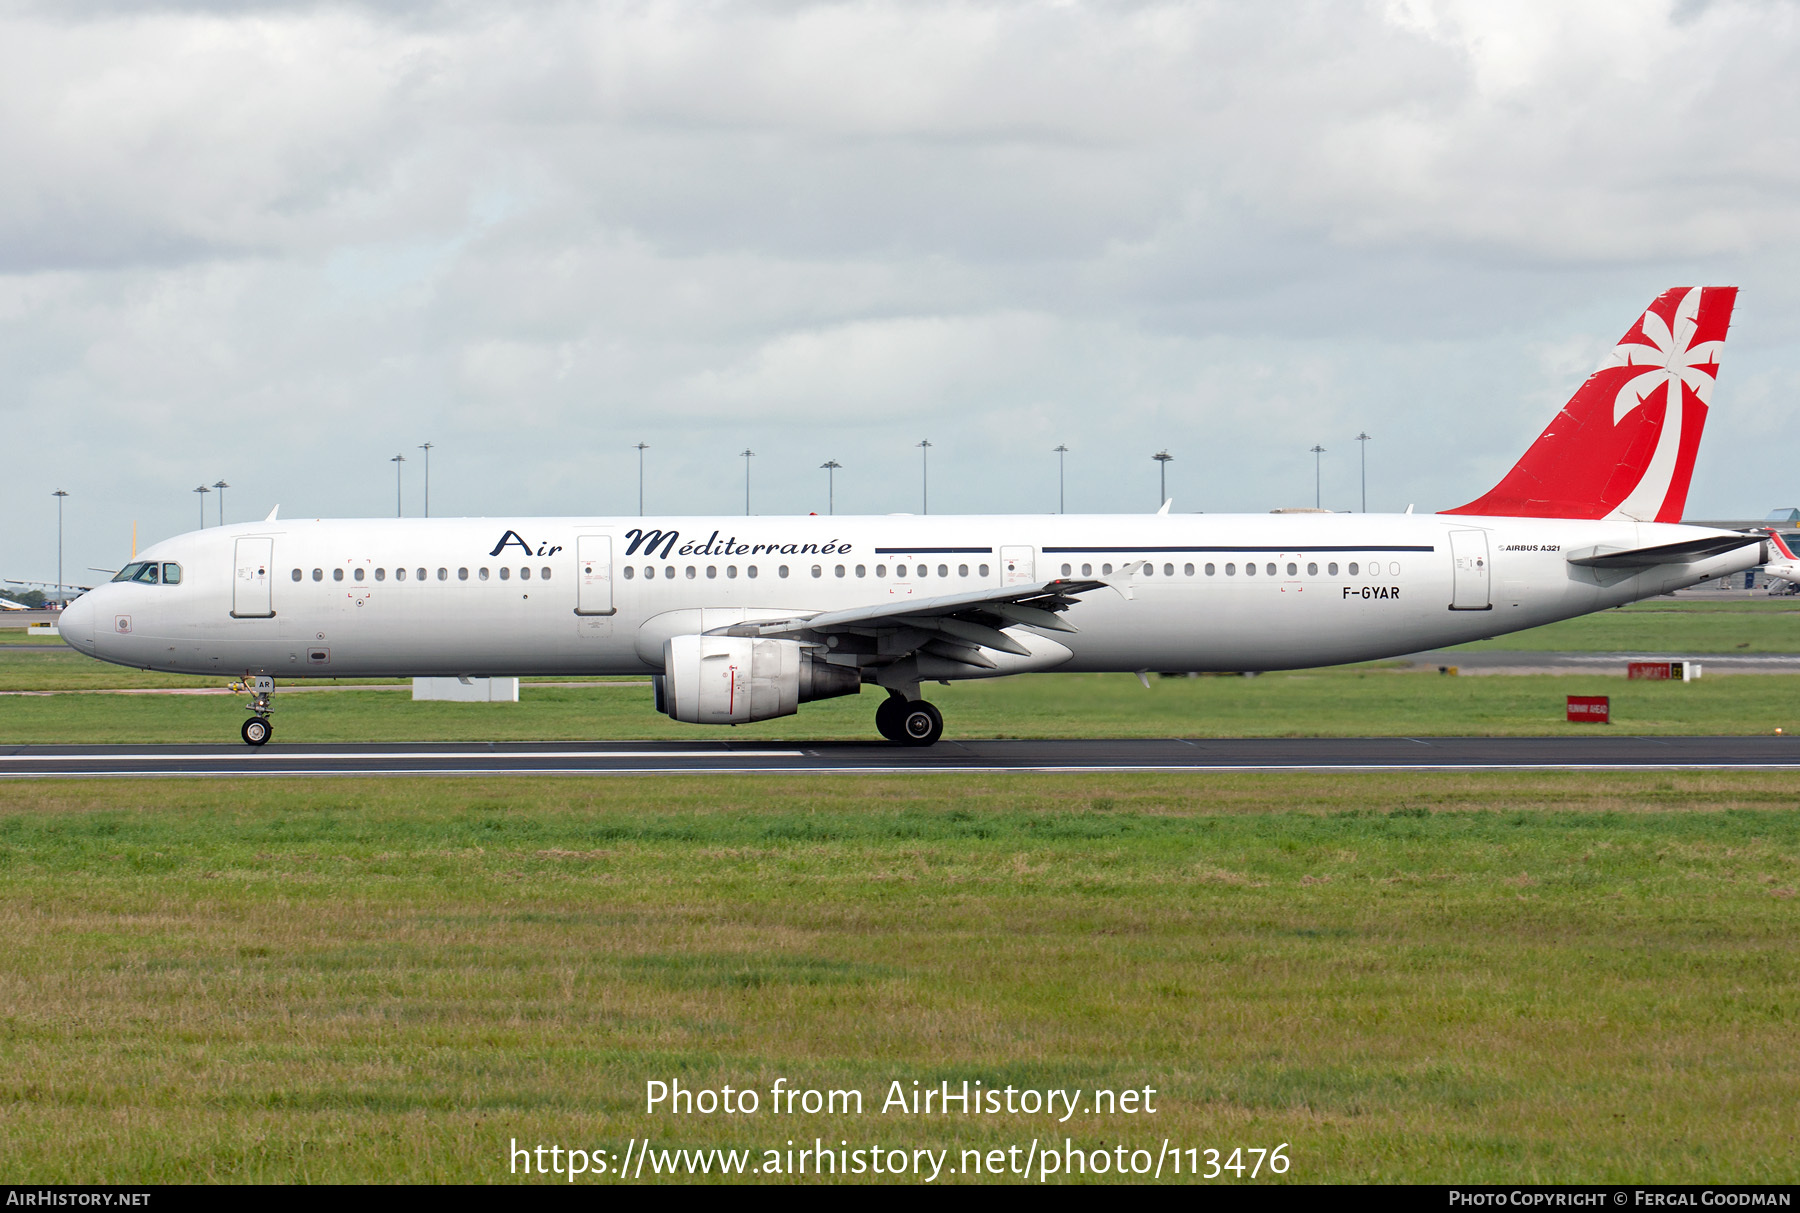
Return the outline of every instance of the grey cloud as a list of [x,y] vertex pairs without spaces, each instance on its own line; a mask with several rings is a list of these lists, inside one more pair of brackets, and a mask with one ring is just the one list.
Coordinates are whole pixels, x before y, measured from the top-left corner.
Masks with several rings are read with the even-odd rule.
[[[11,8],[0,26],[0,354],[8,425],[32,461],[0,484],[9,518],[42,519],[53,482],[68,481],[76,565],[117,560],[134,517],[147,537],[193,525],[193,484],[229,478],[233,512],[382,513],[392,508],[391,454],[434,440],[434,506],[473,513],[634,509],[636,440],[649,441],[653,508],[741,509],[742,448],[752,445],[758,510],[820,509],[824,458],[840,460],[839,507],[883,512],[917,505],[917,439],[932,438],[935,509],[1052,508],[1056,443],[1069,442],[1072,508],[1149,508],[1156,448],[1171,446],[1178,508],[1259,509],[1311,501],[1311,444],[1325,444],[1327,505],[1356,504],[1354,433],[1371,431],[1371,506],[1453,506],[1489,487],[1641,306],[1667,285],[1732,280],[1745,289],[1693,495],[1697,510],[1754,513],[1772,489],[1733,472],[1733,453],[1800,439],[1793,413],[1799,45],[1792,6],[1397,2],[1371,5],[1085,4],[63,4]],[[22,526],[0,541],[0,572],[43,574],[42,534]]]

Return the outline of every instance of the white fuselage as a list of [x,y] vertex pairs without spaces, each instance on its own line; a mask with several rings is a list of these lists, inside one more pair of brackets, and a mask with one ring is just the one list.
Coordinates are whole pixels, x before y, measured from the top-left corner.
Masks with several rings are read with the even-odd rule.
[[61,634],[79,650],[118,664],[170,672],[301,677],[659,673],[664,639],[750,618],[777,618],[1073,576],[1110,576],[1146,561],[1124,589],[1089,592],[1063,616],[1078,631],[1055,634],[1054,659],[1002,668],[1086,671],[1281,669],[1360,661],[1483,638],[1607,608],[1757,565],[1756,545],[1700,561],[1637,571],[1571,566],[1570,551],[1668,545],[1718,532],[1669,524],[1431,515],[1286,514],[338,520],[271,521],[190,532],[155,545],[137,558],[180,565],[179,584],[107,583],[78,599],[63,616]]

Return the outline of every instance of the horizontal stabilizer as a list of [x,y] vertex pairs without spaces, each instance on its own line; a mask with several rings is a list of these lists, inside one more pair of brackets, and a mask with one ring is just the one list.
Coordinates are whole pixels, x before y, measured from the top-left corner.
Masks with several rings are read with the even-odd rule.
[[1608,551],[1590,548],[1569,553],[1566,561],[1571,565],[1599,568],[1642,568],[1695,562],[1764,541],[1760,535],[1730,534],[1677,543],[1631,549]]

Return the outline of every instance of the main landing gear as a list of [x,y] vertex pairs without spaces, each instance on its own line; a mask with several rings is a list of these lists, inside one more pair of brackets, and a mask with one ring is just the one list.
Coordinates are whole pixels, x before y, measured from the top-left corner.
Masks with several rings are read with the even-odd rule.
[[900,693],[890,691],[890,697],[878,707],[875,719],[877,729],[886,739],[910,746],[921,747],[932,745],[941,738],[944,725],[942,714],[930,703],[920,700],[908,700]]
[[269,718],[272,711],[271,699],[274,689],[274,679],[270,676],[251,676],[241,683],[233,684],[232,690],[249,690],[252,695],[247,707],[254,714],[245,721],[241,729],[241,735],[245,743],[253,747],[259,747],[267,743],[272,736],[272,723]]

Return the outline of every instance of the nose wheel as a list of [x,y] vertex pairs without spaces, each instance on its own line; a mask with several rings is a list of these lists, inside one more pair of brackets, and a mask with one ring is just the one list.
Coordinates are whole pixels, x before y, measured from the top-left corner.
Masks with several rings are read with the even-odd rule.
[[930,746],[941,738],[944,725],[941,713],[930,703],[920,700],[908,700],[891,696],[878,707],[875,721],[878,732],[886,739],[905,745],[916,747]]
[[232,690],[248,690],[252,693],[246,708],[253,714],[241,726],[241,736],[245,743],[253,747],[259,747],[267,743],[272,735],[272,723],[269,718],[272,708],[271,701],[275,683],[270,675],[249,676],[241,683],[232,684]]

